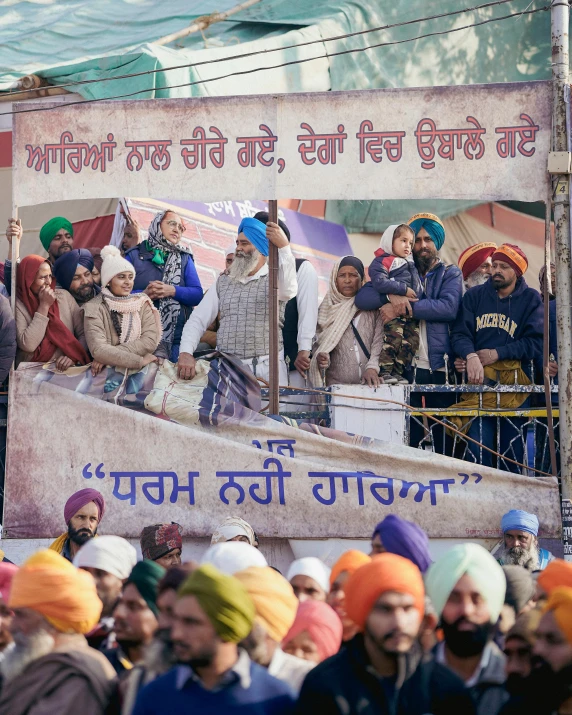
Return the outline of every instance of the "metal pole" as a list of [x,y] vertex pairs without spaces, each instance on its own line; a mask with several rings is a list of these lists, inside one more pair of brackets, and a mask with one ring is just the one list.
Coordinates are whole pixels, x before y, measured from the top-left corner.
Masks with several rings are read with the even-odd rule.
[[[269,241],[269,255],[268,259],[269,273],[269,333],[270,337],[269,344],[269,414],[274,415],[279,414],[279,322],[278,277],[278,249]],[[278,223],[278,208],[276,200],[269,200],[268,205],[269,222]]]
[[[12,238],[12,256],[11,261],[12,265],[11,280],[11,300],[12,312],[15,317],[16,313],[16,276],[20,252],[20,238],[16,239]],[[18,219],[18,208],[14,203],[12,206],[12,218],[17,221]]]
[[554,289],[551,285],[551,197],[550,194],[545,205],[545,253],[544,257],[545,277],[543,288],[544,312],[543,361],[543,377],[547,415],[547,431],[551,464],[551,471],[554,476],[557,476],[557,467],[554,430],[552,407],[552,397],[550,379],[548,372],[548,366],[550,354],[549,347],[550,336],[549,319],[549,295]]
[[[568,514],[572,495],[572,308],[570,225],[570,173],[553,177],[557,180],[554,197],[557,333],[559,373],[559,417],[561,461],[561,491],[563,515]],[[553,152],[570,152],[568,127],[569,95],[569,0],[556,0],[551,8],[552,79],[553,91]],[[567,539],[568,528],[564,528],[565,558],[572,561],[572,542]]]

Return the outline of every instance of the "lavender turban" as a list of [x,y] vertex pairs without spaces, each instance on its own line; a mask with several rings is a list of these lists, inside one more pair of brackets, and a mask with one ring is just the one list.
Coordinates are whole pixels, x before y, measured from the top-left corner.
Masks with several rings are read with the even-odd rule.
[[414,523],[403,519],[396,515],[390,514],[376,526],[373,535],[379,534],[382,544],[387,552],[396,554],[412,561],[422,573],[426,572],[432,562],[429,550],[429,539],[424,530]]
[[94,502],[98,509],[98,521],[100,522],[104,515],[105,511],[105,502],[103,496],[98,490],[87,488],[74,493],[67,501],[64,508],[64,515],[65,523],[68,524],[75,514],[86,505],[90,502]]

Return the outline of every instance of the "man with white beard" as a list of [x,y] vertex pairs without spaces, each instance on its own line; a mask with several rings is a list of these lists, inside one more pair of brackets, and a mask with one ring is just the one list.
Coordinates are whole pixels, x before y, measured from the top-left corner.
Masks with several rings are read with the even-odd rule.
[[227,273],[218,277],[216,283],[210,288],[185,325],[182,336],[178,364],[178,375],[182,380],[194,379],[196,362],[193,355],[205,331],[218,315],[217,349],[224,353],[235,355],[258,377],[269,379],[269,347],[268,266],[269,240],[278,248],[279,266],[278,278],[280,359],[280,384],[287,385],[287,372],[282,341],[282,330],[286,302],[297,294],[296,265],[286,236],[277,224],[270,222],[265,224],[255,218],[244,218],[239,227],[234,260]]
[[458,265],[462,272],[465,291],[476,286],[483,285],[488,279],[492,272],[492,261],[491,257],[497,248],[496,244],[492,242],[483,242],[469,247],[460,254],[458,261]]
[[503,540],[494,555],[501,565],[515,565],[520,566],[532,572],[544,569],[555,558],[553,554],[547,550],[539,547],[537,537],[539,529],[539,522],[536,515],[520,510],[511,510],[502,517],[501,526],[503,533]]

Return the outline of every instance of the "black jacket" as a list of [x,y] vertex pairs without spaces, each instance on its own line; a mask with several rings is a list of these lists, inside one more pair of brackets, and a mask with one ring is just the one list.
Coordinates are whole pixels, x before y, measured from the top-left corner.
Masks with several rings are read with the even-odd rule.
[[389,688],[371,667],[364,645],[362,636],[358,635],[352,640],[336,655],[328,659],[309,672],[303,684],[296,710],[297,715],[427,715],[474,715],[475,711],[471,696],[460,679],[445,667],[436,663],[430,655],[423,656],[419,648],[401,657],[398,667],[398,676],[393,687]]
[[3,383],[8,375],[16,354],[16,327],[9,300],[0,294],[0,383]]

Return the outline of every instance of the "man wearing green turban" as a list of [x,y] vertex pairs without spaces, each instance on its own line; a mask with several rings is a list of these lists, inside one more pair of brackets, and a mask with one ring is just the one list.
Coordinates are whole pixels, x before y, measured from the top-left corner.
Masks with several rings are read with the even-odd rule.
[[63,217],[54,217],[42,226],[39,236],[42,245],[48,254],[48,262],[53,265],[57,258],[74,248],[73,239],[73,227],[70,221]]
[[236,578],[223,574],[210,564],[205,564],[194,571],[180,587],[175,605],[171,637],[179,665],[140,690],[132,715],[161,715],[165,713],[203,712],[247,715],[251,714],[286,715],[293,712],[295,698],[291,687],[270,675],[266,669],[250,661],[246,651],[238,649],[238,643],[249,634],[255,619],[255,607],[243,584]]

